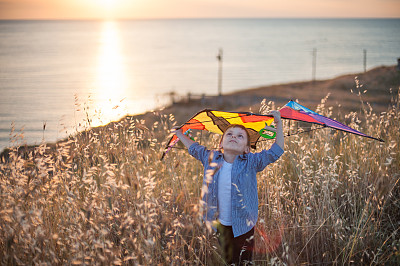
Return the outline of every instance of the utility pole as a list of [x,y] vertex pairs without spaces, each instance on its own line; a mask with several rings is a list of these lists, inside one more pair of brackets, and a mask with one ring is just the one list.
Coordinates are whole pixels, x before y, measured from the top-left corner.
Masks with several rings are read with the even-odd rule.
[[219,50],[219,54],[217,55],[217,59],[219,63],[218,72],[218,96],[221,96],[222,94],[222,69],[223,55],[223,51],[221,47]]
[[364,57],[363,55],[364,70],[364,74],[367,70],[367,50],[365,49],[364,48],[363,53]]
[[314,82],[316,79],[316,64],[317,50],[318,49],[314,48],[312,54],[313,58],[312,63],[312,81]]

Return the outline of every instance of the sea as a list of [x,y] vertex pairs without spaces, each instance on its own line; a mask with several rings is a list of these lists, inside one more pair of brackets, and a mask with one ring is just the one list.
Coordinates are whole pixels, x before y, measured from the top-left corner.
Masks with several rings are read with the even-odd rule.
[[349,73],[358,73],[381,65],[395,65],[400,55],[400,19],[170,19],[166,20],[122,20],[112,21],[90,20],[0,20],[0,151],[7,147],[26,144],[30,145],[59,140],[88,126],[98,126],[118,119],[127,114],[137,114],[156,109],[171,102],[171,95],[178,97],[190,94],[218,95],[220,88],[222,93],[227,93],[265,85],[330,78]]

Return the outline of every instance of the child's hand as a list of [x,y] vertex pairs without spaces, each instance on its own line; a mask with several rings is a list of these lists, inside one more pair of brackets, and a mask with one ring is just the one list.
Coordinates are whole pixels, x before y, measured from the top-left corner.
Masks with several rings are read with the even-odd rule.
[[187,136],[183,133],[182,128],[176,126],[171,129],[171,133],[175,134],[186,147],[188,148],[196,141],[194,141]]
[[280,123],[281,121],[281,115],[279,111],[274,110],[270,112],[269,115],[272,115],[274,118],[274,122],[276,123]]
[[175,126],[171,129],[171,133],[175,134],[179,134],[179,133],[183,134],[182,130],[179,126]]

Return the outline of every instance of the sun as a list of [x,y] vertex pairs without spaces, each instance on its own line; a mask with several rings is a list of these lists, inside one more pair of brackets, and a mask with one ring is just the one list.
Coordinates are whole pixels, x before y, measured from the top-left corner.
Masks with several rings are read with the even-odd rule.
[[104,8],[115,8],[118,4],[118,2],[117,4],[118,0],[101,0],[97,2]]
[[101,12],[101,17],[104,19],[111,20],[116,18],[117,13],[121,10],[122,3],[121,1],[123,0],[97,0],[93,3],[95,4],[98,11]]
[[110,11],[119,9],[123,8],[124,4],[125,6],[126,4],[127,3],[122,0],[98,0],[93,3],[96,5],[100,8],[107,11],[107,10]]

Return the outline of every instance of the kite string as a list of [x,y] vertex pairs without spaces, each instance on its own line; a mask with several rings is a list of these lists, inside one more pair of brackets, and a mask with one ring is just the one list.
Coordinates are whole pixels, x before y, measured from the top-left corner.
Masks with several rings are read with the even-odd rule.
[[284,136],[287,137],[288,137],[301,134],[306,133],[307,133],[327,127],[328,126],[324,125],[319,127],[313,128],[311,128],[306,130],[300,131],[302,130],[297,130],[296,132],[292,133],[289,131],[290,132],[286,135]]
[[286,136],[298,135],[304,133],[312,132],[312,131],[328,127],[326,125],[322,125],[322,126],[314,128],[310,128],[307,130],[302,130],[304,131],[298,130],[296,132],[292,133],[289,131],[289,132]]

